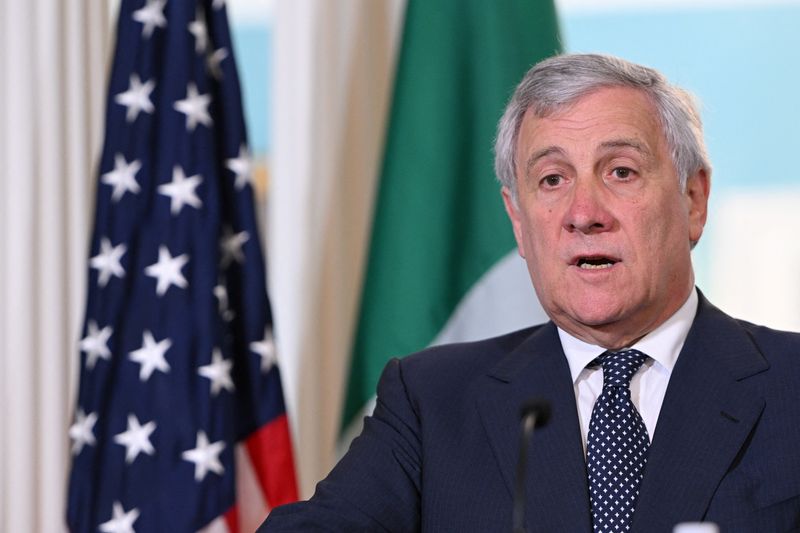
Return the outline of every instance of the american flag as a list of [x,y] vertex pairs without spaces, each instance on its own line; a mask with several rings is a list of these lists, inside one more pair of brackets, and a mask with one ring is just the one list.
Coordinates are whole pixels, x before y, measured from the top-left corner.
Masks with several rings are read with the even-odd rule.
[[[106,116],[106,136],[99,170],[96,215],[89,262],[89,287],[84,330],[80,343],[81,361],[78,401],[70,431],[73,459],[69,483],[67,521],[72,532],[236,531],[251,527],[265,516],[266,508],[295,500],[297,493],[290,440],[272,335],[272,320],[265,282],[265,269],[258,235],[251,176],[251,163],[224,0],[122,0]],[[262,505],[245,519],[243,499],[255,500]]]

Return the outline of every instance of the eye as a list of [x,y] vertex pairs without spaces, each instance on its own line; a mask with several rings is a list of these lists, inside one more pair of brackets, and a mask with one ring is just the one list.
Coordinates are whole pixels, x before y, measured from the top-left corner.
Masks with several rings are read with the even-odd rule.
[[632,169],[625,167],[617,167],[612,170],[612,175],[617,178],[623,180],[627,180],[631,178],[634,172]]
[[563,180],[562,176],[556,174],[552,174],[546,176],[542,178],[540,183],[544,186],[550,188],[557,187]]

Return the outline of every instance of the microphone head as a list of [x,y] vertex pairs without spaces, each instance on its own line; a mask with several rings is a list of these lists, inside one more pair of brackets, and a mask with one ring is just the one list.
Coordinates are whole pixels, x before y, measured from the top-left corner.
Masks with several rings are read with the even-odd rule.
[[535,427],[544,427],[548,422],[551,415],[551,410],[550,403],[544,399],[534,398],[523,403],[520,410],[520,417],[524,419],[529,416],[535,416]]

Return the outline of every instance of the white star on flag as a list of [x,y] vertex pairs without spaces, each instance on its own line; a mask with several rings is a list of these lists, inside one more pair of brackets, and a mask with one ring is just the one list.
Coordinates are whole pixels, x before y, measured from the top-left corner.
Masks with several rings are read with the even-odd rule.
[[120,262],[121,258],[127,251],[127,246],[122,243],[116,246],[112,246],[108,238],[102,237],[100,245],[100,251],[97,255],[90,258],[90,267],[98,269],[98,286],[105,287],[112,275],[122,279],[125,275],[125,271]]
[[270,328],[268,326],[265,330],[263,340],[259,341],[251,342],[249,346],[251,351],[257,354],[261,357],[261,368],[262,373],[268,372],[277,361],[276,352],[273,334]]
[[112,519],[104,523],[100,524],[99,528],[102,533],[134,533],[133,524],[138,518],[140,513],[136,507],[126,513],[121,503],[117,500],[113,505],[113,510]]
[[196,12],[196,19],[188,24],[188,31],[195,37],[195,52],[199,54],[204,52],[208,46],[208,34],[206,22],[202,10],[198,8]]
[[233,260],[240,264],[244,263],[245,257],[241,247],[249,240],[249,233],[245,231],[234,233],[231,228],[226,226],[220,242],[220,250],[222,254],[221,264],[222,268],[226,268]]
[[92,446],[96,444],[96,440],[93,432],[93,428],[98,419],[98,414],[93,412],[86,415],[82,409],[79,409],[76,415],[76,420],[69,429],[68,433],[70,438],[73,439],[72,453],[76,455],[80,453],[84,445],[88,445]]
[[167,338],[157,342],[149,330],[145,330],[143,334],[143,344],[140,348],[129,353],[129,358],[133,361],[141,365],[139,377],[141,381],[147,381],[156,369],[164,373],[168,373],[171,367],[167,362],[165,358],[166,351],[171,347],[172,343],[171,339]]
[[198,174],[190,177],[186,177],[184,171],[180,166],[176,165],[173,169],[172,182],[158,186],[158,192],[163,195],[170,197],[171,201],[170,211],[172,215],[178,215],[184,205],[189,205],[198,209],[202,207],[202,202],[197,195],[195,190],[203,180],[202,176]]
[[217,81],[221,80],[223,75],[221,67],[222,61],[228,57],[228,52],[226,48],[222,47],[207,56],[207,66],[208,70]]
[[211,388],[211,396],[217,396],[219,392],[223,388],[231,392],[235,391],[235,387],[230,375],[233,363],[233,361],[228,359],[224,359],[219,348],[215,348],[212,352],[212,363],[199,367],[198,374],[209,379]]
[[115,156],[115,165],[113,170],[103,174],[101,179],[103,183],[113,186],[112,201],[117,202],[128,191],[134,194],[140,193],[140,187],[135,178],[135,174],[141,169],[141,163],[138,159],[128,163],[122,154],[118,153]]
[[149,80],[143,84],[137,74],[131,74],[129,87],[127,91],[117,94],[114,99],[116,103],[120,104],[127,107],[126,121],[130,123],[136,119],[140,111],[150,114],[154,112],[154,107],[149,95],[153,91],[155,84],[155,80]]
[[79,345],[81,350],[87,353],[86,367],[91,370],[95,365],[98,358],[109,360],[111,357],[111,353],[107,345],[108,340],[113,333],[113,330],[109,325],[100,330],[96,321],[90,320],[88,324],[88,332],[86,337],[81,340]]
[[161,245],[159,248],[159,255],[157,263],[150,265],[145,268],[146,275],[157,278],[157,284],[156,291],[158,296],[163,296],[172,284],[180,288],[187,288],[188,282],[181,272],[182,267],[190,260],[188,254],[182,254],[176,257],[171,256],[170,252],[166,246]]
[[145,453],[149,455],[153,455],[155,450],[149,438],[157,426],[155,422],[151,421],[142,426],[137,417],[133,414],[128,414],[127,427],[126,431],[118,434],[114,436],[114,442],[126,447],[126,463],[131,464],[141,452]]
[[213,288],[213,292],[214,296],[218,299],[218,309],[221,314],[228,308],[228,293],[226,287],[221,282]]
[[234,311],[229,308],[229,301],[227,289],[224,285],[220,283],[213,288],[213,294],[218,300],[218,310],[223,319],[228,322],[232,320],[235,315]]
[[199,482],[204,479],[209,470],[219,475],[224,474],[224,467],[219,459],[219,455],[224,449],[226,445],[224,441],[218,441],[214,443],[209,443],[206,433],[200,429],[197,434],[195,448],[182,452],[182,458],[195,464],[195,481]]
[[211,99],[210,94],[200,94],[194,82],[190,82],[187,87],[187,95],[185,99],[174,102],[174,108],[178,111],[186,115],[186,128],[190,131],[194,130],[198,122],[208,127],[212,124],[212,119],[207,109]]
[[149,38],[152,34],[155,27],[166,27],[167,23],[163,13],[164,6],[166,5],[166,0],[147,0],[147,4],[143,7],[133,13],[132,18],[138,22],[143,24],[142,34],[145,38]]
[[246,145],[241,144],[238,156],[235,158],[226,159],[226,167],[236,174],[235,185],[236,189],[240,190],[252,180],[252,162]]

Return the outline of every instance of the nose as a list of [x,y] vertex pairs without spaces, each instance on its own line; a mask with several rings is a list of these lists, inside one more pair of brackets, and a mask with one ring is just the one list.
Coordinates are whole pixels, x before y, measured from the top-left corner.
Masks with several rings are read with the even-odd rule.
[[594,179],[588,177],[583,179],[577,178],[567,199],[568,205],[564,214],[563,227],[566,231],[587,234],[599,233],[610,230],[613,226],[614,218],[610,211],[603,190],[603,186]]

